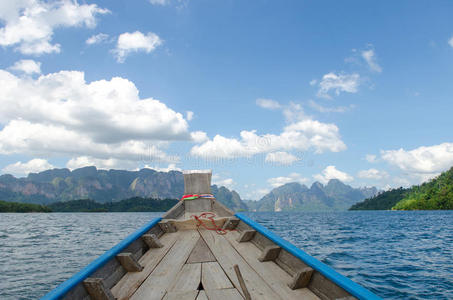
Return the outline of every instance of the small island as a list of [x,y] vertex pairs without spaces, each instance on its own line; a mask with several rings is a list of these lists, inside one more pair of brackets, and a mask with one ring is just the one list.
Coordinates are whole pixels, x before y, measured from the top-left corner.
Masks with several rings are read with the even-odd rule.
[[451,169],[441,174],[437,177],[420,185],[416,185],[409,188],[402,188],[402,187],[383,192],[373,197],[367,199],[352,206],[349,210],[453,210],[453,166]]

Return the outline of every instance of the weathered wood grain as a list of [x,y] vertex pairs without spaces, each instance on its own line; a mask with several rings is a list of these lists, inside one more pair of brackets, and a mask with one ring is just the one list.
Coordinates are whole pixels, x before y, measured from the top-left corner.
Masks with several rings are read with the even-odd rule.
[[246,230],[241,232],[237,239],[238,242],[247,242],[251,240],[254,236],[256,233],[256,231],[254,230]]
[[[225,299],[232,300],[244,300],[244,299],[237,289],[233,288],[231,289],[210,290],[206,290],[206,293],[209,300],[227,300]],[[260,299],[264,299],[262,298],[256,298],[257,300]]]
[[183,292],[179,291],[177,292],[171,291],[173,292],[168,292],[163,299],[166,300],[193,300],[197,299],[198,293],[197,289],[193,291],[187,291]]
[[132,300],[145,299],[149,300],[162,299],[173,283],[192,250],[199,238],[199,231],[191,230],[186,231],[181,231],[177,241],[148,277],[131,297]]
[[262,262],[267,261],[274,261],[278,256],[282,248],[276,245],[271,245],[264,248],[261,254],[258,258],[258,260]]
[[204,240],[200,237],[197,243],[193,249],[186,263],[189,264],[193,263],[212,262],[216,261],[215,257],[214,256],[207,245],[206,244]]
[[[219,263],[233,284],[239,291],[240,285],[233,268],[235,264],[239,265],[245,282],[250,293],[253,299],[268,299],[270,300],[281,299],[279,295],[272,290],[269,286],[249,265],[233,247],[225,237],[231,234],[232,232],[228,233],[225,235],[219,235],[212,231],[200,230],[201,235],[209,247]],[[257,260],[255,255],[255,261],[258,262]]]
[[175,243],[182,233],[177,232],[176,233],[164,234],[161,238],[161,242],[165,245],[161,248],[156,248],[148,250],[140,259],[139,262],[145,268],[140,272],[133,272],[125,274],[117,284],[111,289],[112,293],[116,298],[120,300],[125,299],[129,299],[132,295],[140,286],[151,273],[154,269]]
[[261,252],[253,243],[238,243],[236,239],[239,233],[235,232],[231,232],[224,236],[243,258],[260,276],[272,289],[284,299],[320,299],[308,289],[304,289],[292,290],[288,287],[288,283],[292,281],[292,277],[272,261],[261,262],[257,259]]
[[115,299],[108,288],[105,287],[102,279],[100,278],[86,278],[83,282],[83,284],[88,293],[93,300],[113,300]]
[[180,271],[175,279],[170,291],[175,292],[197,291],[197,289],[201,281],[202,266],[200,262],[195,264],[185,264]]
[[202,283],[205,290],[210,289],[221,289],[234,288],[234,287],[222,268],[221,267],[218,262],[210,262],[202,264]]
[[143,270],[143,266],[140,265],[140,264],[131,253],[119,253],[116,257],[119,261],[120,263],[127,272],[139,272]]

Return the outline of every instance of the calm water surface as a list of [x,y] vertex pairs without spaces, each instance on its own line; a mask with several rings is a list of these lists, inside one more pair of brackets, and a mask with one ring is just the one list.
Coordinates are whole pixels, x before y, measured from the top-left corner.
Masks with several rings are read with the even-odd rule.
[[[384,212],[303,213],[249,213],[252,218],[330,266],[386,299],[453,299],[453,211],[419,212]],[[138,228],[161,213],[54,213],[50,214],[0,214],[0,299],[34,299],[40,297],[76,272]]]

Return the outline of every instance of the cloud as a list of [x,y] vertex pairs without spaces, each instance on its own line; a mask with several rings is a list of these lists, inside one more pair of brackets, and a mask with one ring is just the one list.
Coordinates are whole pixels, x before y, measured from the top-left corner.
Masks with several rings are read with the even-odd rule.
[[365,157],[366,160],[371,163],[375,163],[377,160],[377,156],[373,154],[367,154]]
[[232,189],[235,183],[233,179],[231,178],[220,178],[222,177],[217,174],[215,174],[212,176],[212,180],[213,184],[220,186],[224,186],[230,189]]
[[13,164],[8,165],[2,169],[2,173],[12,174],[16,176],[26,176],[30,173],[35,173],[54,168],[54,166],[50,164],[47,160],[43,159],[36,158],[24,163],[20,161],[19,161]]
[[168,4],[171,2],[168,0],[149,0],[149,2],[153,5],[161,5],[163,6]]
[[267,154],[265,158],[265,162],[272,163],[282,165],[290,165],[297,161],[301,160],[301,159],[294,155],[283,151],[279,151],[277,152],[272,152]]
[[348,174],[344,172],[337,170],[335,166],[329,165],[331,166],[328,166],[323,170],[321,174],[317,174],[313,176],[314,178],[322,183],[328,183],[329,180],[333,179],[337,179],[343,182],[350,182],[354,180],[354,178]]
[[310,117],[306,115],[301,104],[290,102],[289,105],[284,106],[283,110],[283,114],[285,118],[288,123],[292,123],[300,121],[307,119],[311,118]]
[[107,40],[109,37],[109,35],[108,34],[100,33],[99,34],[93,35],[89,38],[86,40],[86,44],[89,45],[98,44],[107,41]]
[[297,182],[303,184],[307,183],[308,179],[302,176],[301,174],[297,173],[292,173],[287,176],[276,177],[274,178],[270,178],[266,181],[274,188],[281,186],[285,184],[293,182]]
[[70,159],[66,164],[66,167],[72,170],[75,169],[84,167],[89,166],[95,166],[99,169],[121,169],[132,170],[136,168],[139,162],[135,161],[118,159],[112,158],[102,159],[86,156],[81,156]]
[[12,70],[24,72],[24,73],[29,75],[32,74],[40,74],[41,72],[41,63],[33,60],[27,59],[17,61],[13,66],[10,67],[11,71]]
[[329,107],[323,106],[319,104],[312,100],[309,101],[309,106],[315,110],[316,110],[322,113],[328,113],[332,112],[343,113],[348,111],[354,108],[355,106],[353,105],[347,106]]
[[401,170],[410,174],[417,174],[425,178],[430,178],[453,166],[453,143],[442,143],[442,144],[430,146],[422,146],[412,150],[407,151],[402,148],[395,150],[389,150],[381,151],[381,155],[382,159],[395,166]]
[[449,39],[448,43],[452,48],[453,46],[453,36]]
[[376,60],[376,56],[374,51],[373,49],[369,49],[361,52],[361,55],[364,60],[365,60],[371,70],[378,73],[382,72],[382,69],[378,64]]
[[5,124],[0,131],[0,154],[20,154],[85,156],[102,159],[114,158],[124,160],[153,159],[171,162],[175,160],[160,149],[165,143],[182,140],[191,141],[194,135],[201,137],[200,133],[189,133],[188,124],[181,113],[176,112],[160,101],[152,98],[140,99],[138,90],[134,84],[127,79],[115,77],[110,80],[86,82],[83,72],[71,71],[63,71],[40,76],[35,79],[28,77],[19,77],[0,69],[0,123]]
[[380,180],[389,177],[389,175],[388,173],[384,171],[380,171],[376,169],[372,168],[371,169],[359,171],[357,176],[360,178],[371,179],[375,179]]
[[128,55],[135,52],[143,52],[150,53],[163,42],[155,33],[149,32],[145,35],[139,31],[136,31],[132,33],[127,32],[122,34],[118,37],[117,45],[113,52],[116,57],[118,63],[123,63]]
[[257,105],[263,108],[273,110],[281,108],[281,107],[280,103],[274,100],[270,99],[269,99],[260,98],[256,100],[256,105]]
[[194,116],[194,112],[192,111],[187,111],[186,113],[186,117],[188,121],[191,121],[192,120]]
[[160,172],[179,171],[181,171],[183,170],[175,165],[177,164],[170,164],[166,167],[161,167],[145,165],[144,169],[145,168],[152,169],[157,171]]
[[325,74],[322,79],[319,83],[318,97],[331,98],[328,92],[332,91],[338,96],[342,92],[357,93],[360,82],[360,75],[356,73],[350,74],[338,74],[332,73]]
[[342,141],[340,137],[338,128],[335,124],[322,123],[318,121],[309,119],[290,124],[284,128],[280,135],[268,134],[258,135],[255,130],[249,131],[245,130],[240,133],[241,139],[231,138],[227,138],[217,134],[212,140],[209,140],[200,145],[194,146],[191,150],[191,154],[195,156],[214,159],[217,158],[229,158],[250,157],[257,154],[279,151],[285,151],[296,150],[303,151],[311,149],[318,153],[326,151],[338,152],[346,149],[346,145]]
[[192,141],[196,142],[197,143],[202,143],[208,140],[207,134],[205,132],[201,131],[194,131],[196,132],[191,132],[191,137]]
[[0,30],[0,45],[6,47],[15,47],[15,50],[28,55],[32,54],[37,55],[55,52],[60,52],[60,44],[52,44],[53,33],[56,28],[69,27],[86,27],[91,28],[95,27],[97,22],[96,16],[108,13],[108,9],[103,9],[94,4],[78,4],[77,1],[51,1],[29,0],[22,0],[20,1],[1,1],[0,6],[0,20],[4,25]]

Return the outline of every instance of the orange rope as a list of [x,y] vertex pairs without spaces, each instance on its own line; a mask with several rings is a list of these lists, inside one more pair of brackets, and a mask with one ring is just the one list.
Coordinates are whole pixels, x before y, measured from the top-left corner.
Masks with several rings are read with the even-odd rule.
[[[216,233],[223,235],[227,233],[228,232],[224,229],[223,229],[216,225],[214,218],[217,215],[211,212],[203,212],[205,213],[201,213],[199,216],[195,215],[190,216],[193,217],[197,220],[198,224],[197,225],[198,227],[202,226],[203,227],[207,230],[211,230],[216,231]],[[206,225],[201,219],[201,218],[210,220],[213,226],[211,228]]]

